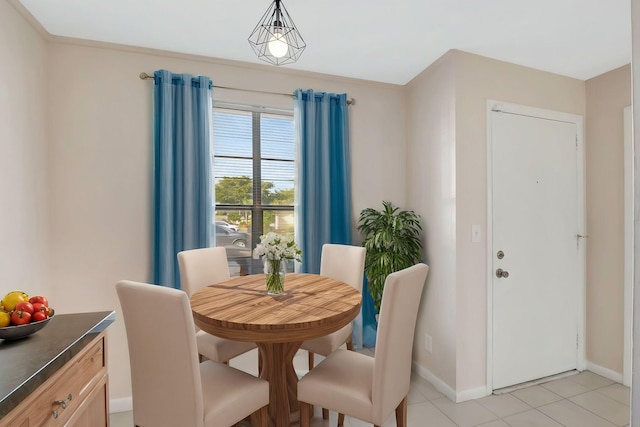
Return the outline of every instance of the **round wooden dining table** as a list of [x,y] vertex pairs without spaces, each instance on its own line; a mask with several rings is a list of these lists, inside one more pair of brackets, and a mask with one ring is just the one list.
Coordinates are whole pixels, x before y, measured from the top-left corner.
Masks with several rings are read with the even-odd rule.
[[361,303],[361,293],[347,284],[321,275],[289,273],[285,276],[285,292],[276,296],[267,295],[264,274],[235,277],[227,281],[208,286],[194,293],[190,300],[195,324],[204,331],[220,337],[234,340],[255,342],[259,349],[262,365],[261,377],[269,382],[270,393],[269,414],[276,427],[289,427],[291,421],[296,419],[291,415],[299,412],[297,397],[297,377],[293,364],[293,359],[303,341],[319,337],[338,330],[353,320],[359,312]]

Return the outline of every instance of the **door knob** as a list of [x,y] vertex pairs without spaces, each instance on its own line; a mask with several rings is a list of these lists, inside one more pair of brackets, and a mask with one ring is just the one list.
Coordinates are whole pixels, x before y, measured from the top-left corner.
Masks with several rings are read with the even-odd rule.
[[499,267],[496,271],[496,277],[501,278],[508,278],[509,276],[509,272],[500,268]]

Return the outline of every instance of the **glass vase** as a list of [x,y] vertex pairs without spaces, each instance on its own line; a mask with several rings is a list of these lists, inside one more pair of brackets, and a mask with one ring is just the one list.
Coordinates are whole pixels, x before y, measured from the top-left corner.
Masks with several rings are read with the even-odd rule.
[[286,269],[286,259],[265,259],[264,269],[266,277],[266,286],[268,295],[278,295],[284,292],[284,285]]

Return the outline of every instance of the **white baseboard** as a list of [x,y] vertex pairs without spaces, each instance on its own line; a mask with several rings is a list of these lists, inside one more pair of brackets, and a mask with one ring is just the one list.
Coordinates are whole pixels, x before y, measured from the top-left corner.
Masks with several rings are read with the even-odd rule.
[[480,398],[485,397],[491,394],[491,393],[487,391],[487,386],[482,386],[471,389],[464,390],[457,393],[456,403],[458,403],[466,401]]
[[109,404],[109,413],[115,413],[132,411],[132,397],[123,397],[125,398],[110,399]]
[[623,376],[622,374],[601,366],[589,361],[586,361],[586,369],[594,373],[616,382],[619,383],[623,383]]
[[[412,363],[413,369],[418,375],[433,384],[436,389],[447,396],[453,402],[458,403],[483,397],[490,395],[491,393],[486,386],[479,387],[467,390],[457,391],[450,386],[445,382],[430,371],[413,361]],[[623,383],[623,376],[622,374],[601,366],[586,360],[586,369],[594,373],[616,382]]]
[[415,371],[418,375],[428,381],[440,392],[446,395],[452,401],[456,402],[456,394],[455,390],[442,380],[431,372],[414,361],[412,363],[414,373]]
[[418,375],[433,384],[436,389],[447,396],[451,400],[456,403],[462,402],[487,396],[488,395],[486,386],[461,391],[457,391],[450,386],[445,382],[430,371],[413,361],[412,363],[413,369]]

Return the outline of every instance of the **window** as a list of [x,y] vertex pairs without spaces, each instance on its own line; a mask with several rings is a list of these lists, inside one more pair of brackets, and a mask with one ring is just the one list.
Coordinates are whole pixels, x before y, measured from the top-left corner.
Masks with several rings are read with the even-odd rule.
[[295,137],[292,112],[272,111],[260,108],[216,106],[213,111],[213,170],[215,190],[215,246],[225,246],[230,263],[235,261],[241,268],[241,274],[259,272],[262,268],[262,261],[252,261],[252,250],[259,241],[259,236],[271,231],[281,234],[293,236],[294,224]]

